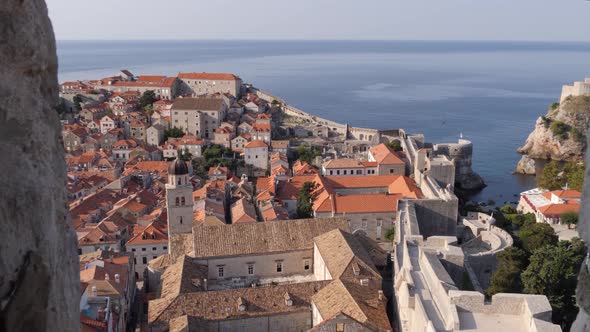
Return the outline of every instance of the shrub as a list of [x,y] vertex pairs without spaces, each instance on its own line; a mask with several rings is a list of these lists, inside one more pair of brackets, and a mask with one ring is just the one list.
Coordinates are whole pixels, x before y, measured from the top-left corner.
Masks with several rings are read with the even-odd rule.
[[395,232],[395,228],[392,227],[387,230],[385,234],[385,238],[389,241],[393,241],[394,240]]
[[517,212],[515,208],[510,205],[506,205],[502,207],[501,210],[504,214],[516,214]]
[[552,103],[550,107],[552,109],[550,110],[554,110],[557,109],[560,105],[560,103],[558,102],[554,102],[556,103]]
[[559,138],[566,139],[568,136],[568,134],[570,130],[570,126],[560,121],[556,121],[552,123],[551,122],[550,128],[554,136],[561,137]]

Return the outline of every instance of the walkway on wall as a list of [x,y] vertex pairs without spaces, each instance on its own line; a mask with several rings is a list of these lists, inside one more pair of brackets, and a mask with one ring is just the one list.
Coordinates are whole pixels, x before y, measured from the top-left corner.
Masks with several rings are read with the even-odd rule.
[[414,245],[408,244],[409,255],[413,269],[411,275],[414,282],[414,290],[420,298],[429,318],[437,331],[445,331],[445,325],[440,312],[434,301],[434,299],[427,284],[423,274],[422,275],[419,259],[419,248]]

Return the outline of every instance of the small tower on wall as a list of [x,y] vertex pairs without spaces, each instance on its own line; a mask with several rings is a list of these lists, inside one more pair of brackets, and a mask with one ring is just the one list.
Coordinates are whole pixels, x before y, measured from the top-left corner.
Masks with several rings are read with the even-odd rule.
[[189,181],[189,172],[186,163],[180,159],[176,159],[169,167],[168,172],[168,182],[166,185],[166,198],[167,214],[169,241],[169,253],[172,253],[172,239],[174,234],[188,234],[192,233],[193,219],[192,185]]

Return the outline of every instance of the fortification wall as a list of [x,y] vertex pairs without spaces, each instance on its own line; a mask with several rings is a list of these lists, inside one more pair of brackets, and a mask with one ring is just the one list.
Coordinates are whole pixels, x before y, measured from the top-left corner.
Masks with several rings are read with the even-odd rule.
[[351,139],[370,142],[373,144],[378,144],[381,140],[381,134],[379,130],[367,128],[349,127],[348,132],[348,138]]
[[281,103],[283,112],[288,115],[300,118],[308,122],[320,124],[326,126],[331,134],[340,135],[347,135],[348,125],[340,123],[330,120],[322,118],[306,112],[293,106],[288,104],[286,101],[279,97],[258,89],[253,88],[257,96],[269,102],[275,100]]

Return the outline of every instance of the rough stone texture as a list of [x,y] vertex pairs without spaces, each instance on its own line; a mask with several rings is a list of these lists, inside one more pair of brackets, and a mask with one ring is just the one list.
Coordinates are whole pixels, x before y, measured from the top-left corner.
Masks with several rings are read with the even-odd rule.
[[[577,303],[580,308],[580,310],[576,320],[573,325],[571,331],[590,331],[590,275],[588,263],[588,257],[581,268],[578,280],[576,293]],[[578,230],[582,239],[587,243],[590,243],[590,223],[586,221],[590,219],[590,181],[587,180],[590,176],[590,167],[586,167],[584,187],[582,201],[582,207],[580,211],[580,221],[578,225]],[[590,155],[586,155],[586,165],[590,165]]]
[[523,155],[518,163],[516,167],[515,173],[529,175],[536,175],[536,167],[535,160],[527,155]]
[[79,281],[75,234],[70,225],[65,197],[65,165],[63,150],[59,141],[60,127],[54,106],[58,103],[57,62],[54,36],[44,0],[1,0],[0,5],[0,154],[2,158],[0,162],[0,222],[2,230],[0,237],[0,331],[79,331]]
[[[520,153],[528,155],[530,158],[541,159],[549,159],[567,161],[573,161],[582,160],[586,144],[585,139],[579,133],[586,133],[590,125],[590,98],[582,96],[567,98],[562,104],[555,108],[549,110],[545,117],[545,121],[542,116],[537,119],[534,130],[527,139],[524,145],[516,150]],[[568,126],[567,137],[563,138],[557,137],[553,134],[550,126],[558,121],[562,122]]]

